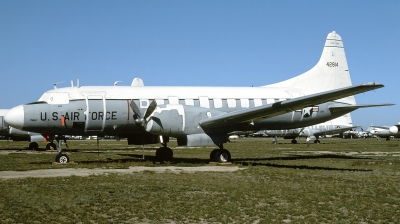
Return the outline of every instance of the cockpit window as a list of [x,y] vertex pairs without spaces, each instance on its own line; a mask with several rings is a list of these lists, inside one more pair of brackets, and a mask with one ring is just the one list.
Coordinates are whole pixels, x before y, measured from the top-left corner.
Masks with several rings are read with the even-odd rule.
[[57,93],[51,92],[47,92],[46,94],[45,92],[39,100],[40,101],[44,101],[48,103],[49,104],[68,104],[69,102],[69,97],[68,93],[58,92]]

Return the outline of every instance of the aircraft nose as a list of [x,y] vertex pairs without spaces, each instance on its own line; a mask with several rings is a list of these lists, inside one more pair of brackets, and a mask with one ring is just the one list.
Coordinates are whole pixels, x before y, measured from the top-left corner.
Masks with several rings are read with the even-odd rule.
[[397,134],[398,132],[399,131],[397,126],[393,126],[389,128],[389,132],[392,134]]
[[24,125],[24,109],[23,105],[21,105],[11,109],[4,115],[4,119],[7,124],[15,128],[22,130],[22,129]]

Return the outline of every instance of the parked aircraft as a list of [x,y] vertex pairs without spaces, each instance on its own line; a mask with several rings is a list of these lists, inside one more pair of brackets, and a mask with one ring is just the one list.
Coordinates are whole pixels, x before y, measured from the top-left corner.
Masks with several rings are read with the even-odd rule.
[[390,133],[395,136],[399,136],[400,134],[400,121],[399,123],[395,125],[390,127],[389,130]]
[[[7,123],[18,129],[43,133],[47,135],[95,135],[99,136],[110,135],[128,138],[128,144],[140,145],[145,144],[159,143],[163,144],[156,152],[156,158],[160,160],[171,160],[174,152],[166,146],[170,137],[175,137],[179,146],[202,146],[215,144],[219,147],[210,153],[210,160],[223,162],[231,160],[231,153],[222,146],[227,142],[227,134],[236,131],[252,131],[274,129],[288,129],[309,126],[339,117],[359,108],[390,105],[392,104],[379,104],[357,105],[353,95],[383,87],[384,85],[372,82],[353,86],[351,81],[341,37],[335,31],[328,34],[320,60],[312,69],[291,79],[271,85],[256,87],[191,87],[123,86],[83,86],[60,88],[47,91],[35,102],[15,107],[8,112],[5,117]],[[62,153],[61,144],[59,144],[59,153],[55,160],[59,162],[68,162],[68,156]]]
[[[29,147],[30,150],[36,150],[40,147],[39,146],[37,142],[44,141],[45,138],[40,134],[38,133],[26,131],[19,130],[15,128],[11,127],[6,123],[5,124],[4,118],[5,114],[10,110],[8,109],[0,109],[0,125],[1,123],[0,132],[0,136],[4,136],[14,141],[28,141],[30,142]],[[47,147],[51,148],[56,149],[56,147],[54,143],[52,144],[54,145],[48,145]]]
[[[320,143],[320,138],[321,136],[337,134],[342,133],[346,131],[355,129],[358,126],[353,126],[351,117],[350,113],[345,115],[326,122],[306,127],[293,129],[275,130],[265,130],[264,133],[271,137],[282,137],[285,139],[292,139],[291,143],[296,144],[297,142],[296,138],[301,137],[306,137],[310,136],[314,141],[314,143]],[[276,140],[275,141],[276,144]]]
[[374,136],[378,139],[381,138],[385,138],[386,140],[390,140],[392,136],[393,137],[399,137],[400,135],[400,133],[395,130],[397,128],[396,124],[395,126],[379,126],[371,124],[371,126],[366,130],[368,131],[370,136]]

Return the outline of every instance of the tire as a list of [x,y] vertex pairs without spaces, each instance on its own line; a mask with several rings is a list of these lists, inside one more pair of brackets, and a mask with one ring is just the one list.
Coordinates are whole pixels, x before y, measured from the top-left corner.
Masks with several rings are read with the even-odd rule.
[[215,157],[216,159],[215,154],[219,149],[214,149],[210,154],[210,159],[211,161],[216,162],[215,159]]
[[61,163],[68,163],[69,161],[69,157],[65,154],[58,154],[56,157],[56,162]]
[[29,145],[29,150],[38,150],[39,145],[38,144],[37,142],[31,142]]
[[166,147],[162,150],[164,150],[164,159],[167,161],[171,161],[173,157],[173,151],[168,147]]
[[161,147],[156,150],[156,161],[162,162],[165,161],[171,161],[173,157],[173,151],[168,147]]
[[56,144],[54,143],[49,143],[47,144],[46,145],[46,150],[56,150],[57,148]]
[[290,142],[293,144],[297,144],[297,140],[294,139]]
[[215,154],[215,161],[218,162],[222,163],[226,162],[230,162],[231,160],[231,155],[229,151],[225,149],[219,149],[221,150],[217,150]]

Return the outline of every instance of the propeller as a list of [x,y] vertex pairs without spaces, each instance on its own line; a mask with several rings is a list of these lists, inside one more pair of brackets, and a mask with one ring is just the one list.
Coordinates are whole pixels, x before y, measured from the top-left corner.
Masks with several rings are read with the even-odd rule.
[[151,114],[153,113],[157,106],[157,104],[156,100],[152,100],[152,101],[145,112],[143,116],[139,108],[134,101],[135,100],[131,100],[130,106],[134,113],[136,114],[138,118],[136,119],[135,120],[136,124],[140,124],[144,127],[147,123],[147,121]]

